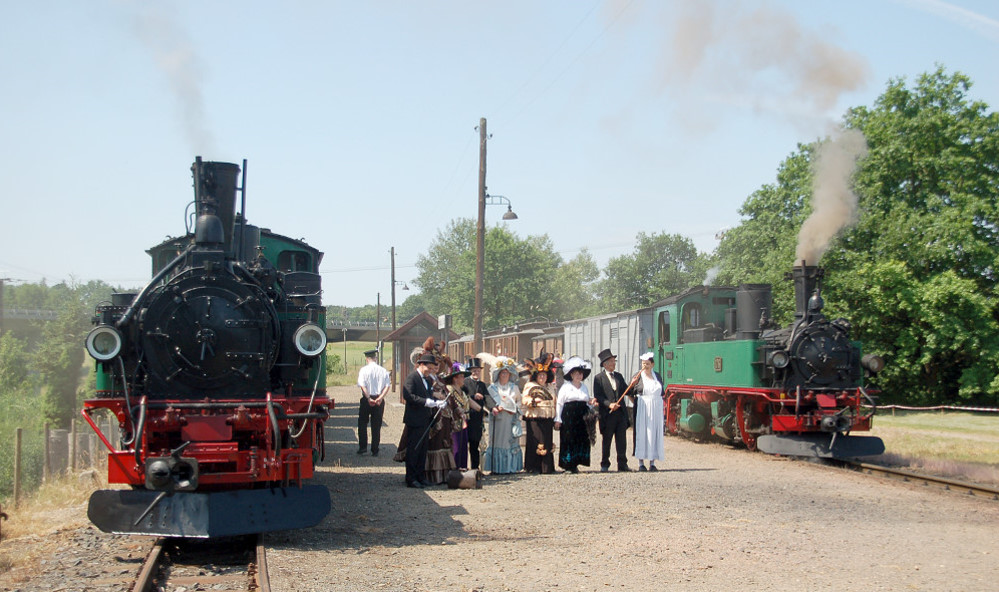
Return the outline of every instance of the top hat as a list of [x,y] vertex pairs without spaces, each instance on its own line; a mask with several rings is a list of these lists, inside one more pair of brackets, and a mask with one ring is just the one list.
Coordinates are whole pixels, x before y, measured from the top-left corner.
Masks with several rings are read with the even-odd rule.
[[425,353],[415,360],[415,364],[437,364],[438,362],[437,358],[433,354],[429,353]]
[[483,368],[481,359],[477,357],[471,357],[466,367],[467,370],[478,369]]
[[605,349],[598,353],[599,363],[601,367],[607,360],[618,357],[612,353],[610,349]]

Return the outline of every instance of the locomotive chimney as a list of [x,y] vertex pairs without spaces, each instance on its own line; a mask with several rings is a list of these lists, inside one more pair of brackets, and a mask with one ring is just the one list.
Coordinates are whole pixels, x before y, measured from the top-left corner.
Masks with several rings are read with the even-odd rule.
[[809,301],[820,287],[822,277],[824,276],[824,270],[817,266],[806,265],[806,261],[802,260],[801,264],[793,267],[789,278],[794,280],[795,302],[795,321],[806,318],[809,312]]
[[240,168],[236,164],[217,162],[203,162],[201,157],[197,157],[192,167],[197,215],[195,234],[196,243],[200,245],[214,245],[221,246],[228,256],[232,256],[237,183]]

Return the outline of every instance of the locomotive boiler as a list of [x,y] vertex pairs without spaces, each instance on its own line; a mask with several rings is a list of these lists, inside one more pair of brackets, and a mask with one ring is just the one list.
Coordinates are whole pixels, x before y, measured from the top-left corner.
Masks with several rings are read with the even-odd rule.
[[[119,294],[99,306],[85,344],[96,365],[97,394],[84,402],[83,415],[108,449],[108,481],[126,488],[96,491],[89,500],[88,517],[105,532],[191,537],[217,537],[307,527],[319,523],[331,508],[326,487],[306,483],[323,453],[323,427],[332,403],[325,392],[325,313],[321,304],[320,251],[303,242],[245,223],[245,160],[241,187],[239,165],[204,161],[199,156],[193,165],[194,213],[186,217],[188,232],[151,248],[153,278],[139,293]],[[120,426],[121,440],[112,443],[91,416],[98,410],[109,410]]]
[[880,371],[885,366],[881,357],[862,354],[860,344],[850,339],[850,324],[844,319],[825,319],[821,294],[822,268],[802,264],[794,267],[788,278],[794,282],[795,319],[788,327],[774,328],[771,321],[771,285],[762,284],[695,288],[665,301],[655,310],[655,366],[664,379],[667,429],[670,433],[742,443],[751,450],[793,456],[849,458],[883,453],[885,447],[879,438],[854,434],[870,429],[875,406],[871,393],[865,389],[864,378]]

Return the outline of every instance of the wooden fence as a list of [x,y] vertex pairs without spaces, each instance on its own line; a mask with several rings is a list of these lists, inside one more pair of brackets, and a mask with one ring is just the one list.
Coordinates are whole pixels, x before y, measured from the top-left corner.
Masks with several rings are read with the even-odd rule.
[[[23,428],[16,428],[13,445],[13,485],[10,502],[15,508],[21,501],[27,490],[32,489],[61,475],[72,474],[81,470],[106,468],[107,458],[107,451],[96,435],[83,421],[72,420],[69,429],[52,429],[46,424],[42,433],[35,436],[41,438],[41,453],[32,455],[27,463],[24,453],[25,435]],[[104,418],[97,424],[112,443],[119,441],[119,425],[108,418]],[[37,439],[33,444],[38,445]]]

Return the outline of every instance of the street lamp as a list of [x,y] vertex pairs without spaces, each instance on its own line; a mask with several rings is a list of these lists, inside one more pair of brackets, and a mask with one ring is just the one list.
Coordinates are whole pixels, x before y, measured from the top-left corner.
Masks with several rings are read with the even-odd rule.
[[505,203],[508,207],[508,211],[503,214],[502,219],[505,220],[514,220],[518,219],[517,214],[513,212],[510,200],[507,197],[499,195],[492,195],[486,194],[486,205],[501,205]]
[[499,195],[490,195],[485,192],[485,188],[483,185],[480,192],[477,227],[476,258],[475,303],[473,322],[474,327],[473,340],[473,356],[482,351],[483,346],[482,323],[482,317],[484,269],[485,206],[507,204],[509,210],[501,216],[503,220],[515,220],[519,218],[512,210],[511,202],[507,197]]

